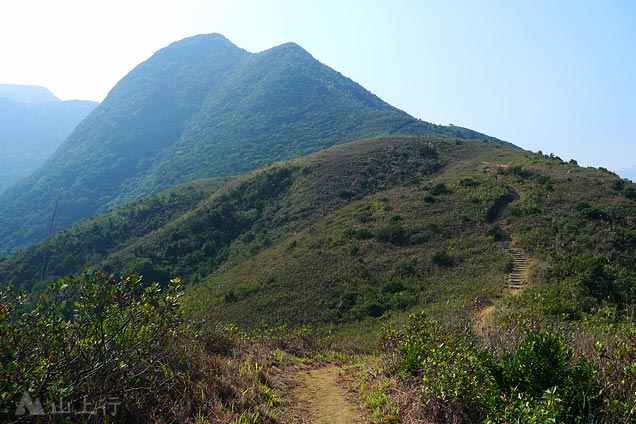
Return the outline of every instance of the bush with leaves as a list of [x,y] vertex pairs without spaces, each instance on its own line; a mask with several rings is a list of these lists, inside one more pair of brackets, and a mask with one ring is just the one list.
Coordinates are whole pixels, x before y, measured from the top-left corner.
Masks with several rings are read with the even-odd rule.
[[395,358],[397,367],[407,385],[416,387],[429,417],[434,422],[481,422],[494,407],[498,394],[496,382],[489,369],[485,364],[493,360],[485,353],[480,351],[475,339],[462,328],[447,328],[435,321],[412,315],[409,324],[403,331],[385,334],[385,340],[397,354]]
[[573,350],[568,347],[563,336],[545,331],[528,333],[515,350],[500,357],[480,344],[469,328],[447,327],[436,321],[413,316],[409,324],[403,331],[386,333],[385,340],[390,348],[394,362],[410,392],[419,393],[420,400],[432,422],[466,422],[579,423],[601,415],[602,404],[596,379],[596,367],[592,362],[576,359]]
[[295,333],[282,328],[277,335],[287,346],[276,346],[274,332],[258,337],[240,332],[236,327],[203,320],[195,322],[182,321],[179,303],[181,289],[179,280],[172,280],[166,289],[155,284],[145,287],[140,279],[131,275],[118,278],[101,273],[86,273],[80,278],[71,277],[51,283],[37,299],[8,285],[0,287],[0,422],[31,422],[35,413],[37,422],[107,422],[136,423],[159,422],[242,422],[247,416],[254,422],[273,423],[280,398],[275,391],[277,369],[295,363],[288,350],[312,351],[313,335],[310,329],[301,329]]
[[107,404],[110,410],[101,413],[129,413],[144,407],[150,387],[145,380],[154,372],[169,353],[170,340],[176,336],[180,324],[177,309],[177,301],[181,293],[179,280],[173,280],[164,293],[157,283],[144,288],[140,279],[131,275],[119,278],[101,273],[87,274],[80,278],[71,277],[52,283],[37,300],[9,286],[2,287],[0,296],[0,415],[12,416],[19,402],[26,392],[32,401],[39,400],[45,412],[61,405],[72,411],[94,412]]
[[515,392],[526,394],[533,399],[543,401],[548,397],[555,398],[555,392],[558,397],[561,408],[560,413],[555,413],[560,422],[583,422],[588,412],[599,408],[600,404],[598,394],[599,389],[595,382],[596,367],[592,362],[581,359],[575,359],[574,351],[568,347],[564,337],[547,331],[533,333],[529,333],[514,353],[506,355],[502,358],[502,377],[499,382],[503,389],[507,388],[511,397]]

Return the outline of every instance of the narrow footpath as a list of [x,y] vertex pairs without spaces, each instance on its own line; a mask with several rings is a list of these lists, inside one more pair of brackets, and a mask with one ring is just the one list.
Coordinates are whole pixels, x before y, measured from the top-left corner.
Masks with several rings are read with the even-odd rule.
[[346,390],[339,382],[340,367],[333,365],[297,373],[293,395],[297,403],[296,408],[302,417],[302,423],[321,424],[350,424],[361,422],[362,415],[348,399]]
[[[520,193],[515,187],[509,186],[510,193],[499,200],[488,213],[488,221],[492,223],[497,223],[500,230],[501,238],[500,245],[513,259],[512,270],[504,276],[504,282],[505,290],[504,295],[517,294],[527,285],[528,279],[530,255],[526,250],[514,243],[513,233],[502,219],[510,203],[520,198]],[[491,327],[492,323],[490,316],[496,308],[496,304],[491,304],[481,309],[476,318],[475,327],[478,333],[483,335],[487,328]]]

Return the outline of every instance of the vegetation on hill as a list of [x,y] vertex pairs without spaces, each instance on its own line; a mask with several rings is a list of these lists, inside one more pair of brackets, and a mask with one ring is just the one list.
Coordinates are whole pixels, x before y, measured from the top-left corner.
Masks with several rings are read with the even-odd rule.
[[[163,417],[192,417],[197,407],[202,420],[238,420],[244,412],[244,422],[272,421],[285,394],[274,382],[273,369],[296,361],[287,354],[305,355],[336,348],[338,358],[350,361],[355,387],[373,422],[630,422],[635,416],[636,363],[634,314],[636,233],[636,186],[604,170],[587,169],[554,156],[532,153],[488,141],[404,136],[370,139],[344,144],[297,159],[275,163],[230,181],[208,180],[186,185],[78,224],[44,242],[0,261],[1,278],[50,296],[43,286],[70,272],[80,276],[85,266],[119,275],[134,271],[168,289],[171,279],[180,278],[185,287],[179,318],[198,333],[193,346],[172,335],[160,347],[187,351],[169,351],[176,362],[157,362],[163,373],[159,379],[150,367],[142,376],[146,388],[168,376],[177,391],[200,387],[216,405],[196,403],[186,412],[162,408]],[[506,236],[529,253],[528,285],[513,297],[504,287],[505,275],[513,268],[513,260],[500,243]],[[228,325],[265,332],[266,338],[248,339],[251,347],[232,341],[230,350],[201,351],[220,339],[219,324],[231,336]],[[236,373],[254,380],[233,380],[230,386],[205,385]],[[47,251],[51,256],[44,283],[38,280],[39,264]],[[154,404],[173,405],[180,394],[168,391]],[[486,305],[494,306],[488,326],[477,326]],[[125,370],[113,373],[122,388],[130,387]],[[194,383],[181,381],[183,375],[201,377]],[[255,357],[264,372],[254,375]],[[207,367],[209,358],[220,361],[215,367]],[[280,325],[296,332],[276,332]],[[115,285],[120,279],[101,276]],[[184,362],[192,366],[180,374]],[[251,393],[249,401],[237,393]],[[221,374],[200,374],[207,369]],[[72,326],[68,319],[55,321]]]
[[555,319],[547,329],[521,320],[497,328],[494,332],[480,336],[476,335],[470,322],[452,326],[423,315],[413,315],[402,329],[384,331],[379,355],[362,359],[350,369],[356,381],[356,390],[368,409],[373,422],[417,423],[422,422],[446,423],[452,422],[507,423],[622,423],[633,422],[636,411],[636,364],[634,320],[619,322],[597,314],[583,321],[565,323]]
[[281,383],[280,368],[293,368],[301,362],[297,355],[307,351],[307,337],[280,329],[267,335],[243,333],[231,326],[203,327],[196,323],[184,322],[179,311],[179,299],[182,293],[178,280],[173,280],[163,292],[156,283],[143,288],[140,279],[132,275],[116,278],[100,273],[88,274],[56,281],[47,287],[39,297],[3,285],[0,291],[0,418],[3,422],[38,422],[47,423],[92,422],[142,423],[155,422],[205,423],[210,422],[238,423],[279,422],[281,398],[277,390]]
[[3,265],[0,274],[0,281],[14,281],[20,288],[37,292],[42,288],[37,285],[44,282],[42,276],[50,280],[64,277],[71,273],[80,273],[86,267],[98,268],[105,257],[132,242],[149,234],[189,211],[218,188],[228,182],[232,178],[218,178],[193,182],[171,188],[159,194],[146,198],[91,219],[83,221],[56,235],[49,240],[25,249],[2,261]]
[[[608,302],[622,311],[634,303],[633,282],[636,272],[632,257],[636,243],[634,185],[605,171],[581,168],[556,158],[530,153],[491,142],[410,137],[395,137],[365,140],[336,147],[298,159],[274,164],[233,180],[217,189],[222,180],[210,180],[172,190],[82,223],[0,262],[0,277],[30,289],[40,279],[43,261],[48,262],[45,278],[59,278],[88,266],[109,272],[139,272],[152,281],[166,282],[176,276],[192,287],[189,307],[195,313],[235,323],[346,323],[368,318],[387,318],[421,306],[459,309],[467,298],[477,297],[482,304],[500,295],[503,275],[512,262],[497,242],[500,232],[497,221],[502,213],[517,242],[532,253],[534,287],[541,285],[551,291],[545,313],[576,318]],[[513,190],[520,199],[510,202]]]
[[79,122],[83,119],[98,105],[94,102],[84,101],[59,101],[53,95],[53,101],[24,103],[13,99],[20,99],[19,92],[13,92],[12,98],[5,98],[2,94],[10,94],[0,90],[0,148],[0,192],[35,171],[58,148]]
[[105,100],[71,135],[55,154],[32,176],[0,195],[0,254],[6,255],[16,249],[42,239],[47,235],[51,213],[59,189],[64,188],[54,232],[78,221],[177,184],[195,179],[240,174],[269,163],[302,155],[337,144],[365,137],[393,134],[422,134],[456,137],[489,138],[473,131],[457,127],[443,127],[420,121],[387,104],[357,84],[317,61],[297,45],[287,44],[256,54],[249,53],[235,46],[221,35],[214,34],[193,37],[177,42],[159,51],[132,71],[114,87]]

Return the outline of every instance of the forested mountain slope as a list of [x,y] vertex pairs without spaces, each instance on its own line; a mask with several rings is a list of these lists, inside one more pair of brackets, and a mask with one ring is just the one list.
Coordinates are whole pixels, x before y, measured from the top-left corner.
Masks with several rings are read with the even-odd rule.
[[214,34],[193,37],[175,43],[161,50],[132,71],[116,85],[95,112],[80,124],[59,149],[36,173],[0,196],[0,253],[4,254],[43,238],[46,234],[58,189],[65,188],[57,214],[55,230],[66,227],[77,221],[176,184],[194,179],[239,174],[271,162],[297,156],[355,139],[386,134],[427,134],[440,136],[489,138],[476,132],[458,127],[443,127],[420,121],[384,102],[357,84],[316,60],[299,46],[290,43],[256,54],[238,48],[221,35]]

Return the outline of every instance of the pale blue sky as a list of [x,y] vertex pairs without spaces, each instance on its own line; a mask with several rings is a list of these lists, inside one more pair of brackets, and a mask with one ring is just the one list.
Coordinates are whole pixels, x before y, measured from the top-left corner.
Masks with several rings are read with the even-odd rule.
[[575,158],[583,165],[602,166],[615,170],[636,164],[636,2],[625,0],[517,0],[418,0],[331,0],[315,1],[293,0],[260,1],[148,0],[25,0],[0,3],[0,83],[43,84],[64,100],[74,98],[102,100],[110,88],[133,67],[170,42],[195,34],[219,32],[247,51],[257,52],[290,41],[297,42],[322,62],[348,76],[388,102],[425,121],[466,126],[506,140],[530,150],[556,154],[565,159]]

